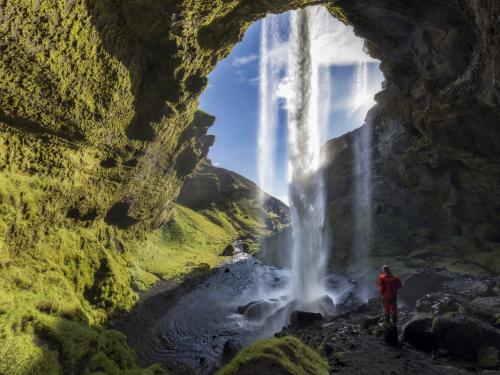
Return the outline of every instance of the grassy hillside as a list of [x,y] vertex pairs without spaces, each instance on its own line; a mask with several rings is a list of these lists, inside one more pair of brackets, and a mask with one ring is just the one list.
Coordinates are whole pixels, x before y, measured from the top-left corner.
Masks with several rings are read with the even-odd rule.
[[[104,328],[109,318],[129,310],[137,299],[136,290],[145,289],[161,278],[181,280],[183,276],[193,271],[205,272],[225,259],[219,255],[227,244],[246,233],[250,228],[259,229],[256,221],[247,220],[244,228],[230,218],[228,214],[219,210],[206,210],[197,212],[177,204],[173,211],[173,219],[162,227],[141,237],[131,237],[127,232],[108,225],[102,220],[93,221],[86,226],[75,226],[71,218],[60,218],[62,224],[49,227],[42,233],[34,232],[37,237],[34,247],[19,247],[17,252],[12,249],[8,230],[2,231],[5,235],[0,238],[0,344],[0,374],[13,374],[91,373],[98,371],[110,374],[136,369],[134,353],[127,347],[124,336],[120,333]],[[38,210],[44,210],[41,198],[49,186],[58,182],[11,173],[0,175],[0,227],[9,229],[12,223],[26,231],[30,229],[28,218]],[[26,207],[23,211],[12,209],[13,201],[17,206]],[[157,371],[150,368],[146,373]]]

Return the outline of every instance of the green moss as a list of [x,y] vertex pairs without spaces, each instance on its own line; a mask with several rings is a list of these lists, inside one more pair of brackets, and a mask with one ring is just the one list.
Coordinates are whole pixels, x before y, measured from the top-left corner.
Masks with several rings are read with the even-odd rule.
[[267,373],[271,370],[278,374],[308,375],[306,374],[324,375],[328,374],[328,365],[325,359],[298,339],[292,336],[288,336],[281,338],[270,338],[261,340],[256,342],[241,352],[226,366],[216,373],[220,375],[250,374]]
[[[163,279],[175,279],[179,280],[188,273],[203,264],[207,264],[209,268],[218,265],[223,259],[220,254],[226,245],[237,238],[239,233],[223,212],[214,210],[199,213],[177,204],[173,214],[173,219],[165,226],[147,235],[146,240],[138,240],[130,242],[130,249],[133,254],[133,272],[135,285],[142,290],[158,279],[147,276],[152,274]],[[147,273],[141,272],[139,271],[144,269]],[[212,219],[216,217],[217,221]]]

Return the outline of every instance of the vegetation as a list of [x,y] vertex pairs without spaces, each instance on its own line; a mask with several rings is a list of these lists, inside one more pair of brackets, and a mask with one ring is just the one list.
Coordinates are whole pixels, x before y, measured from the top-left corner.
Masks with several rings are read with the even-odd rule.
[[305,375],[309,374],[322,375],[327,375],[329,367],[325,359],[298,339],[292,336],[286,336],[281,338],[270,338],[261,340],[256,342],[241,352],[226,366],[219,371],[216,375],[238,375],[266,373],[272,367],[275,374]]
[[[224,212],[215,210],[198,213],[181,206],[175,206],[173,218],[168,224],[142,237],[131,237],[129,233],[106,224],[102,219],[91,222],[84,226],[75,224],[72,218],[62,218],[59,225],[41,227],[44,231],[36,231],[31,220],[43,209],[44,194],[58,180],[5,172],[0,177],[0,225],[5,235],[0,238],[0,357],[0,373],[16,374],[33,373],[69,373],[83,370],[87,372],[122,373],[126,370],[138,371],[133,351],[126,345],[125,338],[121,333],[104,328],[109,318],[130,309],[137,298],[134,289],[145,289],[160,279],[179,279],[195,269],[207,270],[223,260],[219,255],[227,244],[243,234],[240,227],[232,223]],[[9,231],[16,227],[17,233],[32,233],[32,247],[17,242],[20,248],[14,248]],[[150,368],[144,373],[157,373],[158,368]]]

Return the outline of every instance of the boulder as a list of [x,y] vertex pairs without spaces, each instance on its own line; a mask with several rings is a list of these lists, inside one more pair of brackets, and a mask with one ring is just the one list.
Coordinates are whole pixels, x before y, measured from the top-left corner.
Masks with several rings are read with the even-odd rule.
[[314,324],[320,322],[324,321],[322,314],[318,313],[302,311],[293,311],[290,317],[290,326],[295,329],[299,328],[303,328]]
[[436,344],[439,347],[447,349],[451,355],[467,360],[474,361],[478,359],[478,352],[480,347],[491,346],[500,349],[500,330],[497,329],[475,318],[457,313],[448,313],[435,319],[432,327]]
[[499,350],[494,347],[483,347],[479,349],[478,355],[478,359],[477,361],[479,366],[486,369],[497,369],[500,363],[499,358]]
[[253,320],[257,320],[262,319],[268,315],[278,306],[279,302],[275,301],[265,300],[260,300],[256,301],[253,301],[243,306],[239,306],[237,310],[239,314],[243,314],[249,319]]
[[393,323],[389,322],[382,322],[377,325],[372,329],[371,333],[375,336],[379,337],[383,337],[386,342],[392,345],[398,345],[398,334],[397,325]]
[[232,339],[228,339],[225,343],[223,349],[223,354],[226,359],[230,359],[234,357],[237,353],[241,351],[242,347],[241,343],[236,340]]
[[495,296],[495,293],[493,289],[493,285],[491,283],[479,281],[473,284],[470,289],[473,295],[477,296],[478,297],[486,297]]
[[249,242],[243,242],[241,246],[242,247],[242,251],[246,253],[250,253],[250,249],[251,250]]
[[235,247],[231,244],[228,244],[224,250],[221,255],[224,256],[234,256],[235,252]]
[[473,310],[473,315],[480,319],[485,321],[491,324],[495,325],[500,315],[500,297],[497,296],[493,297],[483,297],[474,299],[470,304]]
[[437,292],[441,290],[445,281],[448,279],[445,275],[438,273],[433,270],[417,270],[404,279],[403,286],[398,296],[405,302],[412,306],[414,306],[417,300],[427,294]]
[[376,315],[378,316],[370,316],[363,320],[363,328],[368,330],[372,328],[377,325],[380,321],[381,320],[380,316]]
[[[325,295],[311,302],[310,306],[310,310],[319,312],[325,319],[336,314],[336,307],[331,297],[327,295]],[[341,313],[341,311],[338,312]]]
[[432,331],[433,317],[431,314],[421,313],[413,317],[406,323],[402,326],[402,340],[406,341],[414,346],[418,349],[423,350],[430,350],[434,349],[435,345],[434,339],[434,335]]

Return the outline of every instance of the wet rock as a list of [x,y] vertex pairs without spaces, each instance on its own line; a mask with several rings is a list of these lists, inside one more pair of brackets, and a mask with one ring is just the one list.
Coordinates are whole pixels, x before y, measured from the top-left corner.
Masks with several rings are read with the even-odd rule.
[[498,369],[500,364],[499,355],[499,350],[494,347],[483,347],[479,349],[478,355],[478,359],[477,361],[479,366],[486,369]]
[[333,306],[334,311],[333,315],[337,316],[338,315],[342,314],[348,311],[349,311],[349,307],[344,304],[340,303],[342,304],[337,304]]
[[324,345],[324,351],[327,356],[330,356],[333,352],[334,349],[332,345],[328,343]]
[[235,249],[233,245],[231,244],[228,244],[224,250],[221,255],[224,256],[234,256],[235,252]]
[[313,311],[317,311],[325,318],[335,315],[336,311],[336,307],[332,299],[328,295],[324,295],[311,303],[311,308]]
[[232,339],[228,339],[225,343],[223,349],[223,355],[228,359],[232,358],[240,351],[241,351],[242,347],[241,343],[236,340]]
[[238,307],[238,313],[243,314],[248,318],[252,320],[256,320],[261,319],[270,314],[275,307],[276,309],[278,302],[266,300],[259,300],[257,301],[253,301],[243,306]]
[[243,242],[241,246],[242,246],[242,251],[246,253],[250,253],[250,244],[247,242]]
[[322,314],[318,313],[309,312],[303,311],[293,311],[290,317],[290,327],[297,329],[302,328],[324,321]]
[[478,356],[478,351],[480,347],[489,346],[500,348],[500,331],[489,325],[475,318],[457,313],[449,313],[435,319],[433,323],[433,330],[436,346],[447,349],[451,355],[470,361],[475,361]]
[[385,341],[389,344],[393,345],[397,345],[398,343],[398,333],[397,326],[393,323],[387,322],[379,323],[379,324],[373,328],[372,333],[375,336],[384,338]]
[[472,314],[480,319],[485,321],[491,324],[495,325],[497,321],[500,316],[500,297],[496,296],[494,297],[483,297],[474,299],[470,304],[473,310]]
[[338,366],[347,366],[346,353],[347,352],[335,352],[333,355],[335,362]]
[[375,326],[379,323],[381,319],[380,316],[368,316],[363,322],[363,328],[368,330]]
[[488,297],[493,296],[496,294],[493,290],[493,286],[491,283],[485,282],[477,282],[472,285],[470,289],[471,289],[472,294],[479,297]]
[[417,300],[427,294],[440,291],[442,288],[444,283],[448,278],[442,274],[437,273],[433,270],[417,270],[404,279],[403,283],[403,287],[400,292],[399,295],[402,300],[413,306]]
[[402,340],[407,342],[413,345],[418,349],[423,350],[432,350],[435,346],[434,339],[434,335],[432,331],[433,317],[431,314],[426,314],[422,313],[415,316],[402,326]]
[[421,298],[416,301],[416,311],[423,313],[432,313],[435,315],[441,315],[450,312],[458,311],[465,302],[465,300],[462,296],[454,295],[438,292],[436,293],[430,293]]
[[364,303],[356,308],[355,311],[357,314],[361,314],[364,313],[369,312],[372,308],[369,303]]

